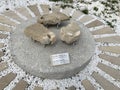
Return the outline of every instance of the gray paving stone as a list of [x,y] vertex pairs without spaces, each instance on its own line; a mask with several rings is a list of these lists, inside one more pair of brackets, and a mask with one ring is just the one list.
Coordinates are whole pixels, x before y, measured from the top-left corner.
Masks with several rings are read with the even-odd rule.
[[16,20],[20,22],[25,21],[17,15],[14,11],[8,10],[10,11],[7,11],[3,13],[4,15]]
[[65,15],[71,16],[69,15],[70,13],[73,9],[69,7],[64,8],[66,9],[62,9],[62,13],[67,14]]
[[50,10],[50,6],[46,4],[41,4],[40,6],[44,14],[48,14]]
[[104,54],[100,54],[99,56],[100,58],[110,62],[113,64],[119,65],[120,67],[120,57],[108,56],[110,55]]
[[118,88],[118,87],[114,85],[103,77],[98,74],[99,73],[93,72],[92,76],[96,81],[96,82],[102,86],[104,90],[120,90],[120,88]]
[[38,9],[37,4],[33,5],[28,6],[28,8],[37,16],[41,16],[41,15]]
[[109,36],[111,37],[107,37],[99,38],[95,39],[96,42],[100,42],[113,43],[120,44],[120,36]]
[[2,15],[0,15],[0,23],[7,24],[7,25],[16,26],[17,24],[9,19],[5,17]]
[[107,34],[112,34],[116,32],[111,28],[109,27],[105,27],[91,32],[94,36],[95,35]]
[[41,87],[36,86],[34,89],[35,90],[43,90],[43,88]]
[[117,69],[112,68],[101,63],[98,63],[97,67],[104,71],[108,74],[114,78],[118,81],[120,81],[120,70],[115,70]]
[[4,54],[1,50],[0,52],[0,56],[1,58]]
[[8,68],[8,66],[6,62],[0,62],[0,71],[2,71]]
[[20,7],[22,8],[16,8],[15,10],[19,12],[21,14],[29,19],[32,17],[29,12],[25,7]]
[[120,46],[100,46],[99,48],[101,51],[114,53],[119,54],[120,54]]
[[25,90],[25,89],[28,85],[28,83],[26,81],[22,80],[20,80],[17,84],[12,90]]
[[9,27],[2,25],[0,25],[0,31],[4,31],[11,32],[12,29]]
[[17,74],[15,74],[11,72],[11,73],[8,74],[0,79],[0,90],[2,90],[7,86],[8,86],[10,82],[14,79],[15,79],[16,75]]
[[98,20],[96,20],[86,25],[86,27],[90,28],[100,26],[105,24]]
[[72,87],[68,87],[68,90],[76,90],[76,87],[74,86],[70,86]]
[[0,48],[3,48],[4,47],[4,43],[0,43]]
[[74,12],[72,16],[72,18],[77,19],[84,14],[80,11],[78,10],[77,10],[75,11]]
[[94,86],[93,86],[89,80],[86,79],[82,81],[82,85],[84,86],[85,90],[95,90]]
[[87,15],[85,16],[79,20],[81,23],[85,23],[93,19],[95,19],[91,16]]
[[9,36],[7,34],[0,34],[0,39],[5,39]]

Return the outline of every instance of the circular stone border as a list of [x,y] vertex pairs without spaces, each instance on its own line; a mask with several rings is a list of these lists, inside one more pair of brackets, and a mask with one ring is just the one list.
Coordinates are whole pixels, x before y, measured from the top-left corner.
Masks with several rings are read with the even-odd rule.
[[[71,78],[66,79],[56,80],[43,79],[36,77],[33,76],[24,71],[14,63],[10,53],[10,50],[8,45],[10,38],[10,32],[5,33],[3,30],[3,32],[1,31],[0,33],[8,35],[8,38],[2,39],[0,41],[5,44],[3,48],[0,49],[2,50],[6,50],[5,54],[2,58],[3,62],[6,62],[8,66],[7,69],[4,70],[0,72],[0,74],[1,78],[2,78],[7,75],[11,72],[17,75],[16,79],[10,81],[12,82],[8,85],[9,86],[3,87],[7,90],[11,90],[18,85],[18,83],[22,80],[26,81],[29,86],[25,87],[29,90],[33,90],[37,88],[46,90],[57,89],[63,90],[70,89],[71,89],[71,86],[73,86],[77,89],[83,89],[87,88],[86,84],[83,84],[83,81],[90,84],[91,85],[95,88],[99,90],[104,88],[98,83],[100,82],[96,82],[92,75],[93,75],[93,71],[95,73],[97,72],[100,76],[104,77],[104,80],[106,80],[111,83],[115,85],[114,87],[116,87],[116,86],[120,88],[120,86],[116,80],[117,79],[112,78],[109,74],[104,72],[97,67],[98,63],[103,63],[103,64],[111,67],[115,69],[116,70],[120,70],[119,66],[116,65],[111,63],[111,62],[101,59],[98,55],[101,54],[105,54],[116,57],[116,58],[119,57],[120,54],[116,54],[111,52],[104,52],[103,50],[99,50],[99,47],[102,46],[115,46],[120,44],[113,43],[97,42],[96,41],[96,46],[95,53],[91,60],[91,61],[85,69]],[[23,0],[23,3],[21,4],[17,1],[15,1],[11,3],[8,5],[9,3],[6,2],[5,4],[5,8],[9,6],[11,5],[15,7],[13,8],[12,6],[12,9],[17,8],[22,6],[22,8],[27,6],[25,5],[33,5],[33,1],[27,1]],[[98,34],[98,38],[106,37],[110,37],[120,35],[120,34],[116,33],[113,34],[107,33],[106,32],[107,36],[103,36],[105,35]],[[48,4],[50,5],[54,3],[46,2],[36,2],[35,0],[34,4],[37,3],[38,5],[42,3],[43,4]],[[11,27],[13,29],[14,25],[9,26],[5,23],[1,24],[8,27]],[[94,29],[93,27],[92,29],[91,27],[90,32],[95,30]],[[99,28],[95,28],[97,30],[103,28],[101,27]],[[99,21],[101,20],[97,18],[98,22]],[[106,24],[104,24],[104,27],[106,27]],[[94,38],[96,39],[96,37],[94,34]],[[14,5],[17,3],[17,5],[15,6]],[[33,17],[34,17],[33,13],[32,16]],[[28,14],[32,13],[30,12],[31,13],[26,13]],[[23,21],[26,20],[25,18]],[[7,24],[9,22],[8,20]],[[15,23],[18,24],[18,22]],[[27,14],[23,15],[24,16]]]

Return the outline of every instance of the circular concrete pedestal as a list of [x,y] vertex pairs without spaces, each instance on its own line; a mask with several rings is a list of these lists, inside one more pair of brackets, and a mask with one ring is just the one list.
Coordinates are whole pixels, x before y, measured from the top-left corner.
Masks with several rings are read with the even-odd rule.
[[[94,53],[95,45],[95,43],[92,36],[87,28],[83,25],[79,23],[80,27],[81,27],[80,32],[81,30],[81,35],[79,41],[76,42],[76,45],[68,45],[62,42],[59,37],[59,32],[61,27],[65,25],[64,24],[59,27],[58,29],[55,27],[50,27],[51,30],[56,33],[57,37],[57,41],[54,45],[45,47],[39,43],[36,42],[36,43],[32,41],[32,40],[24,35],[24,29],[28,26],[36,22],[36,20],[35,19],[31,19],[31,20],[24,22],[17,26],[16,30],[11,34],[11,51],[14,56],[15,56],[14,59],[15,63],[23,69],[31,74],[42,78],[57,79],[67,78],[72,76],[82,70],[89,62],[91,58]],[[70,57],[70,64],[63,65],[57,66],[52,66],[51,63],[50,56],[54,54],[65,53],[69,53]]]

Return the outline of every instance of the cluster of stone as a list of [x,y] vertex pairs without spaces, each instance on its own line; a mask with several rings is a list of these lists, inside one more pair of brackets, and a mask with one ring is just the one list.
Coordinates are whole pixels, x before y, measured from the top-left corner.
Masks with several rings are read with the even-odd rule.
[[[37,41],[41,43],[42,44],[47,45],[54,44],[56,40],[56,36],[55,33],[54,33],[44,26],[47,25],[55,25],[59,24],[63,21],[69,20],[70,18],[70,17],[60,12],[52,12],[54,13],[44,14],[44,15],[39,17],[37,23],[27,27],[24,32],[26,36],[27,36],[34,40],[35,41]],[[60,32],[60,36],[61,40],[67,43],[67,44],[71,44],[72,43],[78,39],[80,35],[80,28],[78,24],[74,22],[70,23],[68,26],[61,28]]]

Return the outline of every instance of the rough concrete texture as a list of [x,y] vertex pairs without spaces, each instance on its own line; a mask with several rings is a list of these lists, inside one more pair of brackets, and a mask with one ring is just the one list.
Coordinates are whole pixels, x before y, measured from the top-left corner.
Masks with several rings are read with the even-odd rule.
[[[64,24],[61,24],[59,28],[56,29],[56,27],[49,27],[49,29],[55,33],[56,33],[57,38],[57,42],[53,45],[45,47],[38,43],[33,42],[32,40],[24,35],[24,29],[28,26],[34,23],[36,23],[36,21],[35,19],[31,19],[28,23],[27,21],[16,27],[18,28],[11,34],[11,53],[16,56],[14,56],[14,61],[23,69],[33,75],[44,78],[55,79],[67,78],[72,76],[77,73],[81,70],[89,63],[90,59],[94,53],[95,45],[93,38],[88,29],[81,24],[79,24],[82,29],[80,29],[81,33],[81,35],[79,41],[76,42],[76,45],[68,45],[62,42],[59,37],[60,28],[63,26],[67,26],[65,25],[69,23],[68,22],[64,22]],[[63,65],[59,66],[54,66],[54,68],[51,64],[50,55],[62,53],[66,53],[67,51],[70,55],[70,64]]]

